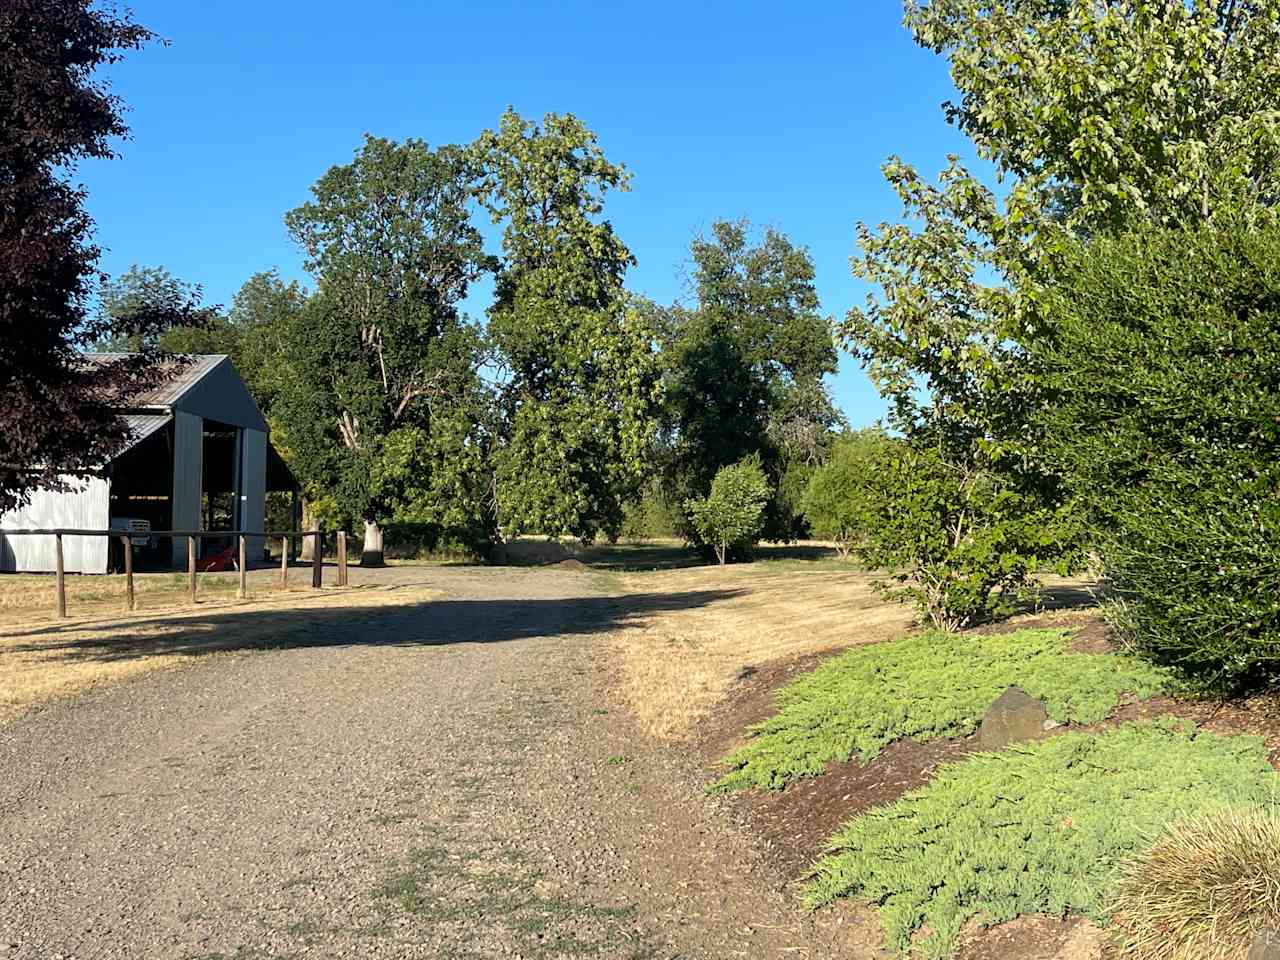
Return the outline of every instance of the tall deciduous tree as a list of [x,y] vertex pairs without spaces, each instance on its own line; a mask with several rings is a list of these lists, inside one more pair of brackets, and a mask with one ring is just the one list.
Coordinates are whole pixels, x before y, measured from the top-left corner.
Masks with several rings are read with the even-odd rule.
[[174,314],[170,304],[142,304],[125,320],[91,316],[87,305],[100,276],[95,267],[100,252],[91,241],[93,223],[84,208],[85,192],[67,179],[81,158],[113,158],[112,139],[127,136],[121,101],[94,76],[96,69],[153,40],[153,34],[127,17],[85,0],[11,0],[0,6],[0,240],[0,504],[0,510],[19,504],[38,486],[60,486],[63,475],[81,475],[97,469],[128,440],[128,427],[116,411],[121,401],[150,380],[159,356],[151,352],[108,364],[85,365],[79,351],[114,335],[144,336],[189,318]]
[[235,333],[215,308],[200,308],[202,292],[198,285],[177,279],[164,267],[145,268],[135,264],[119,276],[103,283],[99,296],[101,317],[113,328],[129,328],[133,316],[164,306],[176,317],[190,316],[198,321],[194,324],[151,329],[145,332],[111,336],[93,347],[99,352],[124,352],[159,351],[177,354],[209,354],[232,353],[236,339]]
[[[854,273],[878,288],[863,308],[850,311],[841,333],[891,404],[891,421],[913,441],[926,467],[936,458],[937,476],[966,478],[928,487],[960,501],[935,503],[966,517],[966,540],[932,558],[923,539],[916,558],[980,587],[1003,569],[1077,555],[1070,540],[1079,533],[1067,494],[1043,440],[1035,414],[1050,400],[1044,375],[1027,348],[1056,324],[1047,296],[1063,273],[1073,241],[1141,223],[1175,226],[1227,217],[1272,221],[1280,177],[1280,0],[933,0],[907,3],[906,22],[919,44],[949,58],[959,97],[945,111],[1005,185],[998,193],[952,157],[936,186],[896,157],[886,164],[885,173],[904,205],[905,223],[861,224]],[[1041,516],[1047,536],[1027,537],[1027,516]],[[904,517],[910,513],[912,490],[902,487]]]
[[[779,232],[768,228],[756,243],[746,222],[715,222],[710,235],[692,243],[696,304],[693,309],[673,309],[668,315],[664,355],[666,430],[669,447],[668,478],[678,503],[703,493],[721,468],[751,456],[758,457],[775,489],[783,486],[789,467],[805,476],[795,484],[797,499],[807,481],[807,471],[823,459],[833,431],[842,421],[822,383],[824,375],[835,372],[836,354],[828,319],[820,314],[811,256]],[[764,529],[766,539],[788,539],[795,535],[797,504],[773,496]],[[696,528],[685,530],[696,538]]]
[[615,537],[622,525],[623,505],[641,481],[653,433],[657,382],[653,335],[642,311],[628,310],[622,279],[635,259],[601,214],[608,190],[627,188],[625,168],[609,161],[586,126],[572,115],[547,114],[540,127],[507,110],[496,131],[485,131],[474,146],[483,173],[481,196],[495,223],[503,223],[503,256],[488,328],[506,377],[502,389],[502,441],[495,458],[498,516],[506,533],[534,530],[556,535],[567,533],[590,542],[599,532]]
[[[462,318],[459,306],[469,286],[487,267],[480,236],[467,217],[472,175],[465,150],[449,146],[434,149],[414,138],[400,143],[369,136],[351,164],[331,168],[313,187],[314,200],[286,214],[286,224],[307,255],[307,267],[318,279],[318,293],[293,324],[286,348],[290,370],[274,406],[300,477],[333,496],[340,512],[365,522],[363,563],[382,563],[382,523],[394,515],[404,491],[386,480],[404,474],[388,471],[385,458],[400,461],[404,430],[445,445],[443,469],[462,468],[477,437],[455,426],[456,406],[472,402],[480,357],[480,333]],[[452,447],[436,430],[447,421]]]
[[297,281],[284,282],[274,269],[255,273],[244,283],[234,297],[227,317],[228,325],[234,333],[231,352],[234,363],[264,414],[270,419],[275,399],[285,384],[288,375],[284,357],[286,340],[295,319],[307,305],[308,293]]
[[1280,183],[1280,6],[1277,0],[1105,0],[912,0],[905,20],[920,45],[948,57],[959,98],[945,107],[948,120],[960,129],[1008,187],[999,195],[952,157],[937,186],[895,157],[884,171],[903,203],[908,222],[858,226],[861,251],[853,271],[881,291],[848,315],[842,334],[893,404],[894,422],[909,433],[928,431],[952,450],[1027,454],[1026,424],[1039,394],[1023,345],[1052,319],[1041,308],[1043,290],[1053,282],[1069,240],[1137,222],[1176,225],[1216,219],[1244,208],[1247,220],[1272,220]]

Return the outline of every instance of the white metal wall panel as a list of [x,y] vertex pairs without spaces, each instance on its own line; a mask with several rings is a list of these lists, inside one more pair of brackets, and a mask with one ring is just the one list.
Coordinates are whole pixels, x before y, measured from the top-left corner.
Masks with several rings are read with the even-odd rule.
[[[202,480],[203,418],[180,410],[174,413],[175,427],[172,512],[174,530],[201,530],[202,508]],[[173,562],[176,567],[185,567],[188,547],[186,538],[173,538]]]
[[[68,528],[106,530],[109,526],[109,481],[97,477],[85,479],[62,478],[76,487],[67,493],[38,489],[24,507],[0,515],[0,570],[23,572],[53,572],[56,568],[56,539],[52,536],[3,536],[3,529],[35,529]],[[108,558],[109,538],[65,536],[63,540],[64,566],[67,572],[88,573],[106,573]]]
[[[241,515],[244,530],[264,530],[267,456],[267,433],[246,428],[243,432],[241,494],[244,498],[241,503]],[[262,538],[254,537],[247,540],[246,549],[249,558],[262,558],[264,543]]]

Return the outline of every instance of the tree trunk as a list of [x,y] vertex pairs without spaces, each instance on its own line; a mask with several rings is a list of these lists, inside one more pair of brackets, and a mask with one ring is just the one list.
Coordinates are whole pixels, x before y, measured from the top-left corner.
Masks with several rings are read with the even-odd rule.
[[[318,537],[301,537],[301,544],[300,561],[309,563],[313,560],[317,546]],[[318,530],[318,523],[313,513],[309,502],[304,499],[302,505],[302,511],[301,530]]]
[[726,565],[727,543],[722,543],[716,547],[720,566]]
[[384,567],[383,535],[382,528],[374,521],[364,520],[364,536],[361,561],[361,567]]

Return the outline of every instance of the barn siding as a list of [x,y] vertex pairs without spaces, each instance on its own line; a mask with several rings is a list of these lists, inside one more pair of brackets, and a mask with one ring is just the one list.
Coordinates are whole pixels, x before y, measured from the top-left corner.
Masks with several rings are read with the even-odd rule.
[[[42,489],[35,491],[26,506],[0,515],[0,571],[51,572],[56,569],[56,539],[52,536],[3,536],[3,529],[48,529],[52,528],[105,529],[109,528],[109,481],[97,477],[77,480],[64,476],[65,481],[75,484],[78,489],[66,492],[56,492]],[[65,536],[63,540],[65,570],[69,572],[86,573],[106,573],[108,560],[108,538]]]
[[[174,468],[172,507],[173,530],[202,530],[202,482],[203,418],[183,411],[175,411]],[[186,538],[173,538],[173,562],[176,567],[186,567],[187,545]]]
[[[262,431],[247,429],[243,431],[242,450],[242,462],[243,475],[241,479],[241,512],[243,529],[264,531],[267,457],[267,434]],[[246,548],[249,558],[262,558],[264,538],[253,537],[248,539]]]

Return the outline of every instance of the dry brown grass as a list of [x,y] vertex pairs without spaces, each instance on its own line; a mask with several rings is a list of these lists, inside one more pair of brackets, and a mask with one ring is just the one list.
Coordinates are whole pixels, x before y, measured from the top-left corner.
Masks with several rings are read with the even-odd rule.
[[871,575],[835,562],[800,563],[770,563],[693,568],[622,576],[621,580],[627,594],[723,592],[721,597],[683,609],[662,609],[642,618],[637,629],[622,632],[617,641],[621,692],[648,732],[667,739],[682,739],[697,721],[715,707],[744,668],[811,653],[888,639],[905,633],[913,622],[910,608],[880,599],[870,587]]
[[170,573],[136,577],[140,611],[130,616],[122,613],[122,577],[68,577],[69,621],[54,620],[51,577],[0,576],[0,724],[14,718],[36,703],[154,670],[174,667],[199,657],[221,652],[322,641],[310,629],[307,611],[324,612],[327,630],[333,630],[333,614],[355,613],[372,608],[419,603],[440,597],[442,592],[415,585],[388,589],[370,586],[313,591],[299,584],[286,592],[273,588],[274,571],[256,571],[251,577],[249,600],[235,600],[236,575],[216,575],[200,581],[200,602],[194,607],[186,602],[185,581],[177,587]]
[[[56,619],[56,589],[54,576],[47,574],[0,574],[0,627]],[[74,619],[107,616],[124,612],[125,584],[123,576],[67,575],[66,582],[68,613]],[[188,586],[185,574],[151,573],[135,575],[135,594],[138,612],[165,609],[186,602]],[[203,599],[226,599],[234,596],[237,583],[235,574],[201,574],[198,581],[198,595]],[[254,573],[254,586],[259,592],[274,591],[272,583],[264,578],[263,571]],[[297,588],[302,589],[302,578],[310,575],[296,572]]]

